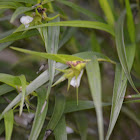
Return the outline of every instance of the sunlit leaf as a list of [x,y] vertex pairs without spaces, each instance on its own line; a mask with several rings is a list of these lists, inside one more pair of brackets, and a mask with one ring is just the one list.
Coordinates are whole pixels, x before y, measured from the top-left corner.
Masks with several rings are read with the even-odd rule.
[[48,26],[66,26],[75,27],[90,28],[102,30],[107,32],[114,36],[114,28],[113,30],[112,26],[109,25],[101,22],[93,21],[88,21],[80,20],[82,21],[78,20],[80,21],[63,21],[59,22],[47,23],[35,26],[32,26],[25,29],[20,30],[20,31],[34,29],[34,28],[38,28]]
[[107,22],[111,25],[114,26],[114,22],[115,22],[113,13],[109,4],[108,0],[99,0],[100,5],[103,10],[104,13],[107,18]]
[[99,135],[99,139],[102,140],[104,139],[104,134],[103,121],[102,106],[102,95],[101,86],[100,71],[99,65],[96,57],[95,56],[93,60],[92,58],[92,61],[88,63],[86,67],[88,79],[91,92],[91,93],[94,103],[97,116],[98,127]]

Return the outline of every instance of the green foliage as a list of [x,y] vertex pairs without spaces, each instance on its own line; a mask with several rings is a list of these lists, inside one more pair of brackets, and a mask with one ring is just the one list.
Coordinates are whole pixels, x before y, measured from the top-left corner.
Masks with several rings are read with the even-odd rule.
[[[139,63],[140,53],[136,46],[139,46],[139,40],[136,41],[139,35],[139,24],[135,26],[135,21],[139,23],[139,19],[133,12],[137,6],[133,4],[128,0],[122,1],[101,0],[97,1],[83,1],[51,0],[0,0],[0,16],[4,16],[0,20],[1,29],[0,42],[0,94],[0,139],[4,136],[6,140],[14,139],[14,135],[18,134],[18,127],[24,127],[27,131],[28,125],[24,126],[16,120],[18,111],[21,118],[25,115],[30,116],[30,112],[34,114],[32,118],[33,122],[29,122],[31,125],[31,129],[28,134],[30,140],[54,139],[59,140],[75,139],[88,140],[93,140],[93,138],[101,140],[118,139],[117,135],[120,134],[119,139],[130,139],[130,136],[123,136],[123,127],[118,127],[118,125],[128,127],[127,120],[123,120],[117,121],[122,108],[122,114],[120,117],[124,118],[128,117],[129,121],[133,121],[140,127],[140,121],[138,115],[133,111],[131,103],[139,103],[140,100],[131,100],[130,96],[134,98],[140,97],[139,92]],[[27,21],[20,24],[18,18],[23,15],[30,16],[34,19],[31,23]],[[5,22],[9,17],[5,19],[7,11],[10,12],[10,22]],[[129,101],[123,101],[127,93],[130,99]],[[68,90],[66,90],[66,83],[62,81],[68,79]],[[38,71],[39,64],[46,63],[46,66],[42,65]],[[72,129],[72,132],[67,131],[68,127]],[[31,54],[28,58],[24,53]],[[131,126],[126,130],[131,132]],[[131,95],[134,91],[139,94]],[[85,68],[87,73],[82,74]],[[103,127],[107,124],[110,127]],[[113,129],[115,136],[112,135]],[[64,71],[64,75],[60,74]],[[136,4],[140,3],[137,0]],[[122,106],[125,102],[125,107]],[[76,92],[78,101],[76,99]],[[81,73],[81,79],[79,77]],[[35,74],[36,72],[40,75]],[[92,130],[93,132],[87,131]],[[15,129],[13,130],[13,125]]]

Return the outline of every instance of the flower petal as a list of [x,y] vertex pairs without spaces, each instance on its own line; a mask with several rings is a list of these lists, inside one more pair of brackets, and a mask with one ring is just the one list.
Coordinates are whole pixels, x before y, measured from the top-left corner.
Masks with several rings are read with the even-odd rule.
[[29,16],[23,16],[20,18],[20,22],[25,25],[25,29],[26,28],[30,25],[28,24],[33,21],[33,18]]
[[77,79],[75,78],[77,77],[73,77],[70,83],[70,85],[72,85],[74,87],[79,87],[82,75],[83,75],[83,69],[82,69]]

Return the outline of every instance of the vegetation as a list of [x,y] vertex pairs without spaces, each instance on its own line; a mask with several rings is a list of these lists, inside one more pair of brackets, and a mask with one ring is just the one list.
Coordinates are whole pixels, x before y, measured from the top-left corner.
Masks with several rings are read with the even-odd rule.
[[139,107],[139,101],[140,93],[138,90],[140,86],[140,52],[139,45],[140,41],[139,36],[139,23],[140,21],[138,9],[140,4],[138,0],[134,1],[124,0],[100,0],[96,1],[90,0],[85,1],[71,0],[4,0],[0,0],[0,29],[1,33],[0,38],[0,130],[0,139],[4,137],[7,140],[13,139],[46,140],[65,140],[69,139],[90,140],[96,139],[103,140],[117,140],[138,139],[140,135],[138,132],[140,130]]

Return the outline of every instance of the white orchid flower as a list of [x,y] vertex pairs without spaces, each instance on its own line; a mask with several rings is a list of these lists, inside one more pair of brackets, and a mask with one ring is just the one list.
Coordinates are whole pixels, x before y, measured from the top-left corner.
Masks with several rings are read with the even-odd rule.
[[29,23],[33,21],[33,18],[29,16],[23,16],[20,18],[20,22],[25,25],[25,28],[29,27]]
[[76,78],[75,76],[73,77],[70,83],[70,85],[72,85],[74,87],[79,87],[82,75],[83,75],[83,69],[82,69],[80,74],[79,75],[77,79]]

